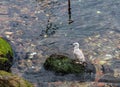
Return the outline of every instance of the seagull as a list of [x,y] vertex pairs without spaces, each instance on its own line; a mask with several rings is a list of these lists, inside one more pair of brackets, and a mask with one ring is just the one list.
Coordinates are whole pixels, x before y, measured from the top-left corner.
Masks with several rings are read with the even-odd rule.
[[78,42],[74,42],[76,43],[73,43],[74,49],[73,53],[75,57],[76,58],[80,61],[78,62],[82,62],[82,63],[86,62],[85,56],[84,55],[82,51],[79,47],[79,43]]

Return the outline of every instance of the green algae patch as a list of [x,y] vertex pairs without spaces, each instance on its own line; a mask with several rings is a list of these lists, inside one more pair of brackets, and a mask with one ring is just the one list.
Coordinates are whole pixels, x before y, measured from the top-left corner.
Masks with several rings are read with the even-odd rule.
[[47,70],[48,70],[52,71],[56,73],[67,74],[80,74],[85,72],[85,68],[84,65],[75,63],[74,60],[71,59],[66,56],[62,55],[52,54],[51,56],[47,58],[44,64],[44,68]]
[[33,85],[29,82],[26,80],[22,78],[7,72],[3,71],[0,70],[0,87],[33,87]]
[[9,59],[5,58],[0,57],[0,63],[2,64],[8,61],[8,60]]
[[11,46],[6,40],[1,37],[0,38],[0,55],[3,56],[7,56],[8,53],[10,56],[13,56],[13,51]]
[[12,66],[13,56],[13,51],[11,45],[6,41],[8,40],[3,39],[5,38],[0,37],[0,70],[10,71],[10,67]]

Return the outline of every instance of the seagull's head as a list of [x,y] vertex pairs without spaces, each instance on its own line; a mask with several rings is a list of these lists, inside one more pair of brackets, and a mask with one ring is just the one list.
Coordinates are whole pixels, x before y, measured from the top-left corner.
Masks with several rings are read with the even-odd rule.
[[79,43],[78,42],[74,42],[73,45],[75,48],[79,48]]

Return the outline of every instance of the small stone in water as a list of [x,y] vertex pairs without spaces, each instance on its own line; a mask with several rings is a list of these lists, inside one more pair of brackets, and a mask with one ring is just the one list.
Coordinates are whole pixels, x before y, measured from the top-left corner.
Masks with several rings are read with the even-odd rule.
[[12,32],[5,32],[6,35],[12,35],[14,33]]
[[107,61],[99,61],[99,64],[102,65],[107,63]]
[[33,53],[29,53],[27,54],[27,58],[28,58],[32,59],[35,54],[36,56],[37,52],[31,52]]
[[26,61],[30,63],[31,63],[31,60]]
[[98,35],[94,36],[98,38],[99,37],[100,37],[99,33]]
[[33,66],[30,68],[34,69],[36,67]]
[[29,55],[34,55],[38,53],[34,52]]
[[120,77],[120,72],[119,67],[118,69],[114,69],[114,77]]
[[105,60],[109,60],[112,59],[112,55],[108,54],[104,55],[106,56]]
[[102,11],[97,11],[97,14],[100,14],[101,12]]
[[37,13],[41,13],[39,10]]
[[48,37],[48,35],[44,35],[44,38]]
[[47,14],[45,15],[48,17],[51,15]]
[[5,36],[8,38],[11,36],[7,35]]

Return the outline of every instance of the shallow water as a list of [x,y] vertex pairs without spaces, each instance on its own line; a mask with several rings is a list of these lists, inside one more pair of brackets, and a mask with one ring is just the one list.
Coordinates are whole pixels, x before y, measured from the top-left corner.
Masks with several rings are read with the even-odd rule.
[[[92,0],[77,0],[71,1],[71,19],[73,22],[69,24],[69,18],[70,14],[68,14],[68,1],[62,0],[36,0],[4,0],[0,1],[0,31],[1,29],[0,35],[7,38],[11,43],[16,53],[15,58],[15,63],[12,69],[14,73],[19,75],[22,76],[38,86],[39,87],[48,87],[48,83],[47,82],[70,81],[78,81],[82,79],[78,77],[73,75],[63,76],[58,76],[54,75],[54,73],[44,70],[42,66],[45,60],[49,55],[54,53],[63,54],[67,55],[73,58],[73,54],[72,53],[73,47],[71,44],[76,41],[80,43],[80,48],[84,50],[83,51],[85,55],[90,61],[95,58],[97,59],[104,60],[105,58],[109,58],[111,60],[107,61],[107,64],[104,64],[105,68],[110,68],[110,71],[109,69],[105,71],[107,75],[110,73],[109,77],[110,77],[111,73],[113,77],[114,68],[119,68],[119,62],[116,64],[117,61],[119,61],[120,55],[120,31],[119,18],[120,11],[119,7],[120,5],[120,1],[108,0],[103,1],[99,0],[96,1]],[[27,55],[34,52],[38,53],[31,58]],[[12,34],[9,34],[5,32],[12,32]],[[111,83],[114,79],[110,81]],[[53,87],[52,85],[49,87]],[[103,78],[104,80],[104,75]],[[119,83],[119,78],[118,81]]]

